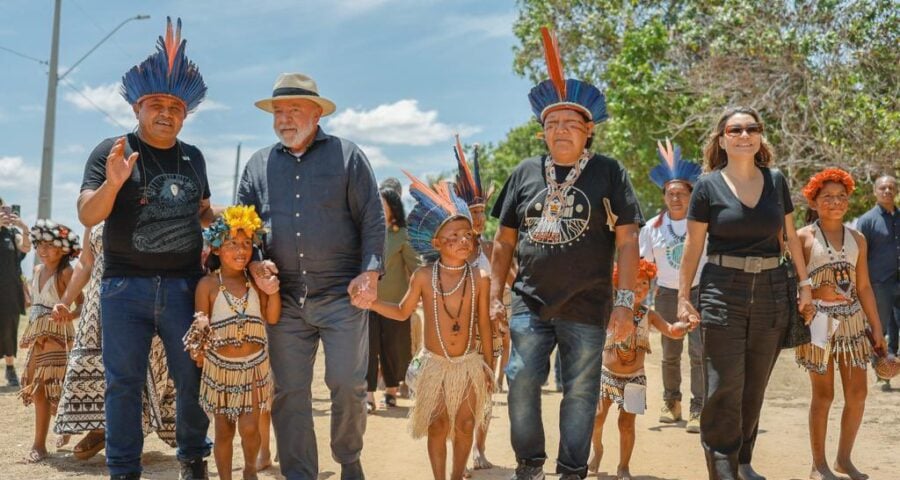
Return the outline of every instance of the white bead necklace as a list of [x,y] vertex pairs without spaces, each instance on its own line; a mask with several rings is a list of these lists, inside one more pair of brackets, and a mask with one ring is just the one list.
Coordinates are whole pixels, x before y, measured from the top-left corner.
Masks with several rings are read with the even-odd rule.
[[[444,356],[449,362],[456,363],[461,360],[453,360],[448,354],[440,327],[438,307],[439,273],[439,262],[435,262],[432,269],[433,310],[434,321],[436,332],[441,349]],[[462,267],[466,270],[462,278],[468,277],[471,281],[472,286],[471,291],[470,322],[468,336],[466,340],[466,349],[463,356],[468,355],[471,349],[471,339],[474,333],[476,294],[476,287],[472,270],[467,263]]]

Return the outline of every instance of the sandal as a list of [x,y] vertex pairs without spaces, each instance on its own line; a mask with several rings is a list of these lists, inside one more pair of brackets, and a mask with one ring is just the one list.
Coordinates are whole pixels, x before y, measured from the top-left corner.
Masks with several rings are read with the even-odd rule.
[[376,406],[374,402],[368,401],[366,403],[366,408],[367,414],[374,414],[376,411]]
[[73,450],[73,456],[79,460],[88,460],[105,448],[105,431],[91,431],[86,435],[76,445]]
[[383,399],[383,401],[386,407],[392,408],[393,407],[397,407],[397,401],[395,396],[394,395],[385,393]]

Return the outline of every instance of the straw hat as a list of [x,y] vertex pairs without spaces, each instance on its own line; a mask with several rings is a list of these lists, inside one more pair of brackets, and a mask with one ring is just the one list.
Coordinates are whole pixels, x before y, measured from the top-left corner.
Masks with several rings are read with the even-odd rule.
[[317,103],[322,109],[322,117],[326,116],[334,112],[336,108],[335,104],[330,100],[319,95],[316,83],[311,77],[298,73],[281,73],[274,84],[272,96],[255,102],[255,105],[259,108],[270,113],[274,111],[273,101],[277,100],[298,99],[305,99]]

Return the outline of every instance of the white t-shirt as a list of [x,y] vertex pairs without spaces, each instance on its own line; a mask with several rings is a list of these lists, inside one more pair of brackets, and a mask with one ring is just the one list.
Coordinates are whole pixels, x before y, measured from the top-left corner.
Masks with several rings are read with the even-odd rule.
[[[639,240],[640,248],[640,256],[656,264],[658,270],[657,275],[657,284],[663,287],[678,290],[679,272],[687,229],[687,218],[675,221],[670,219],[667,213],[663,213],[664,217],[658,228],[654,226],[657,222],[659,215],[648,220],[640,232]],[[706,262],[706,246],[705,246],[691,287],[698,286],[700,274]]]

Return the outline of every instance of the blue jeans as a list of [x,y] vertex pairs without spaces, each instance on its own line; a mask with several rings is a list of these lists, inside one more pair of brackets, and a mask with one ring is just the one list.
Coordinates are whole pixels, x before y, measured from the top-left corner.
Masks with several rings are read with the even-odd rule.
[[184,350],[182,338],[191,324],[194,310],[194,295],[197,279],[153,277],[113,277],[103,279],[100,287],[103,361],[106,372],[106,449],[107,465],[111,475],[141,472],[141,457],[144,436],[142,430],[142,391],[148,375],[148,357],[153,335],[159,334],[165,348],[169,370],[176,387],[176,426],[177,456],[179,460],[192,460],[210,455],[211,444],[206,436],[209,423],[208,417],[199,404],[200,370]]
[[883,331],[888,338],[888,348],[891,354],[898,354],[898,333],[900,333],[900,282],[889,282],[887,283],[873,283],[872,285],[876,301],[879,317]]
[[564,321],[541,321],[533,314],[517,314],[510,319],[511,351],[506,373],[509,385],[508,399],[512,444],[518,463],[541,467],[546,460],[545,439],[541,414],[541,387],[549,372],[550,355],[557,344],[559,348],[563,393],[559,417],[560,442],[557,460],[557,474],[573,473],[585,478],[595,414],[598,403],[602,365],[602,352],[606,337],[606,330],[599,325],[590,325]]

